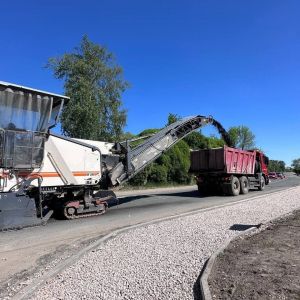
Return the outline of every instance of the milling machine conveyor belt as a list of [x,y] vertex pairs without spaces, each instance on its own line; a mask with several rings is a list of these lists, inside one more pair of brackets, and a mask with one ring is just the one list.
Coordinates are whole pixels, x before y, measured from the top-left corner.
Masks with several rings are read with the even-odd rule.
[[127,153],[127,163],[119,162],[109,173],[109,177],[112,185],[114,186],[126,181],[134,176],[141,171],[148,165],[160,156],[164,152],[170,148],[180,140],[193,131],[209,123],[213,123],[213,119],[211,117],[199,116],[190,116],[192,117],[187,117],[171,124],[149,138],[143,143]]

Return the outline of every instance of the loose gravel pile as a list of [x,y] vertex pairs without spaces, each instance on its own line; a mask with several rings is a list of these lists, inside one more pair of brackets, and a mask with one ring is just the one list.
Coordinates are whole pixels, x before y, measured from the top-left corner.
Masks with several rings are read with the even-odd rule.
[[300,187],[292,189],[254,199],[244,202],[150,225],[132,230],[121,234],[110,240],[94,251],[86,254],[82,259],[49,281],[31,299],[176,299],[194,299],[193,290],[196,281],[206,260],[224,241],[240,233],[229,228],[235,224],[252,225],[264,223],[296,209],[300,208]]

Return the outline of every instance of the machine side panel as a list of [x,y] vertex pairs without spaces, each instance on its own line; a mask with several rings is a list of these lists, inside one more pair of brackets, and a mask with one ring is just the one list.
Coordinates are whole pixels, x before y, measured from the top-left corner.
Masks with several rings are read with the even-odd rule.
[[[101,177],[101,159],[99,151],[94,151],[90,148],[54,136],[50,136],[45,146],[45,153],[43,166],[38,172],[43,178],[42,186],[58,186],[74,184],[76,185],[93,184],[97,183]],[[53,155],[53,150],[59,152]]]
[[111,151],[115,144],[113,143],[97,141],[92,140],[78,139],[74,139],[74,140],[85,143],[85,144],[89,144],[89,145],[97,147],[101,152],[102,155],[110,155],[112,154]]

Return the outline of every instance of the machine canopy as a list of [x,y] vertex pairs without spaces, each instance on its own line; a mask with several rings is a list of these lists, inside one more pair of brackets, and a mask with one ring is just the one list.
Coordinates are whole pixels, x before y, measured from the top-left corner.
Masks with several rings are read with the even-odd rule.
[[3,82],[0,81],[0,127],[9,130],[20,130],[33,131],[46,132],[48,129],[56,124],[59,112],[64,101],[68,100],[68,97],[49,93]]
[[45,139],[47,131],[52,127],[56,125],[63,103],[70,98],[63,96],[12,84],[0,81],[0,168],[11,169],[32,169],[40,166],[43,160]]
[[47,96],[43,97],[39,95],[33,95],[29,93],[18,92],[14,93],[11,89],[7,89],[0,92],[0,122],[2,129],[15,130],[21,130],[38,131],[45,132],[47,128],[53,100],[52,98]]

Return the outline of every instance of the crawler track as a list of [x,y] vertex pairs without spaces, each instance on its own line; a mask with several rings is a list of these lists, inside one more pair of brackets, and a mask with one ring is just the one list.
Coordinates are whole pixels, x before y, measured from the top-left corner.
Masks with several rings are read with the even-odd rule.
[[64,211],[64,215],[65,219],[70,220],[85,218],[91,217],[94,216],[102,215],[102,214],[106,213],[107,209],[104,210],[100,212],[93,212],[80,214],[76,215],[77,214],[70,215],[65,212],[65,209]]

